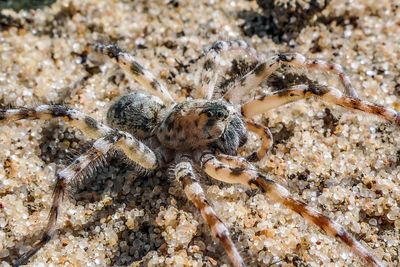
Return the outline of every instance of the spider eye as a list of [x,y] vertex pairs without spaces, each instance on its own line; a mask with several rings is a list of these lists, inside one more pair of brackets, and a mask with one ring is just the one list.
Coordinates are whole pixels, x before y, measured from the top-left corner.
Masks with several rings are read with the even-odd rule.
[[208,117],[210,118],[225,119],[227,116],[226,112],[222,111],[208,111],[206,112],[205,112],[207,116]]
[[222,111],[218,111],[217,114],[217,118],[223,118],[224,117],[224,113]]

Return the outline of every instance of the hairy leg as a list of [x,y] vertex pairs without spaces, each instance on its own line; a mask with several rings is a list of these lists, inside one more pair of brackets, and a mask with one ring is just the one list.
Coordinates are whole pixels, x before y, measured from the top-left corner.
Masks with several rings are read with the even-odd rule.
[[182,186],[185,193],[189,200],[193,202],[200,211],[204,219],[209,226],[213,234],[221,243],[224,247],[228,255],[232,262],[235,267],[243,267],[244,263],[235,246],[230,237],[228,230],[222,221],[218,218],[213,209],[205,197],[203,190],[200,185],[197,181],[194,174],[191,164],[188,162],[184,161],[177,164],[175,168],[175,174],[176,178]]
[[111,134],[117,134],[121,136],[115,146],[121,148],[129,158],[147,169],[154,169],[158,167],[158,162],[155,154],[146,145],[139,141],[129,133],[121,131],[116,131],[79,111],[64,106],[54,105],[43,105],[35,108],[21,108],[5,110],[0,110],[0,122],[6,120],[31,119],[41,119],[45,120],[53,118],[60,118],[66,122],[76,127],[83,132],[93,138],[99,138]]
[[85,179],[92,170],[94,168],[99,165],[99,161],[102,161],[115,142],[119,140],[121,136],[115,135],[111,133],[97,140],[88,151],[77,158],[66,168],[56,174],[57,180],[54,190],[52,206],[50,210],[48,223],[40,240],[34,244],[32,248],[18,259],[14,264],[14,266],[19,266],[26,263],[32,256],[48,242],[50,241],[56,230],[57,219],[60,213],[60,207],[66,189],[81,179]]
[[115,61],[123,69],[136,81],[144,87],[151,93],[156,95],[166,102],[166,103],[170,104],[175,102],[171,96],[168,91],[154,76],[151,72],[147,70],[143,67],[127,52],[117,47],[112,45],[95,44],[91,44],[88,46],[97,52],[107,56]]
[[218,41],[211,45],[199,58],[199,64],[201,68],[200,79],[198,87],[196,91],[196,98],[211,99],[214,91],[218,76],[217,68],[220,63],[221,54],[225,53],[238,51],[243,52],[252,56],[259,59],[260,57],[255,49],[248,45],[245,41],[241,40],[236,40],[232,41]]
[[282,65],[287,65],[299,68],[314,69],[325,72],[330,72],[337,75],[344,86],[345,90],[345,94],[353,98],[359,98],[353,87],[349,78],[344,71],[343,67],[337,64],[321,60],[312,59],[308,59],[302,55],[297,53],[289,53],[287,54],[280,54],[274,55],[260,62],[255,68],[240,79],[232,88],[228,90],[224,97],[226,99],[234,103],[239,103],[242,97],[259,84],[275,71]]
[[68,107],[57,105],[42,105],[34,108],[30,108],[24,107],[12,109],[4,110],[0,110],[0,122],[4,120],[36,119],[46,120],[54,118],[60,118],[66,122],[74,126],[92,138],[96,139],[101,137],[113,131],[111,128],[105,125],[98,122],[93,118],[84,114],[84,113],[74,109]]
[[243,105],[241,109],[242,115],[247,118],[250,118],[258,114],[260,114],[272,109],[301,99],[308,98],[312,96],[316,96],[327,102],[352,109],[359,110],[376,115],[385,119],[393,121],[398,124],[400,124],[400,113],[392,109],[383,107],[366,101],[344,95],[336,88],[328,86],[318,85],[300,85],[281,90],[273,93],[260,95],[253,100]]
[[233,167],[219,161],[212,155],[208,154],[203,156],[201,159],[201,166],[208,175],[213,178],[227,183],[240,184],[260,189],[264,193],[273,201],[278,202],[302,216],[308,221],[318,226],[322,229],[329,235],[344,242],[346,244],[358,255],[373,266],[381,267],[385,265],[371,253],[360,243],[352,237],[350,235],[342,226],[334,222],[326,216],[307,206],[305,203],[295,199],[290,194],[286,188],[269,179],[261,173],[253,169]]

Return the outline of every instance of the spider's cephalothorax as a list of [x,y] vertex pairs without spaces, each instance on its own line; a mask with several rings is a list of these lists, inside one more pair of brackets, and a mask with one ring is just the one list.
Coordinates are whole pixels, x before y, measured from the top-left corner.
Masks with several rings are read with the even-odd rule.
[[191,100],[176,104],[171,110],[156,130],[158,139],[160,140],[162,144],[170,148],[178,150],[192,150],[206,145],[220,138],[230,121],[232,111],[229,110],[228,107],[224,101],[209,101],[200,99],[198,100]]
[[[273,201],[278,202],[297,213],[322,229],[329,235],[342,241],[367,262],[374,266],[385,265],[348,233],[346,229],[296,199],[284,188],[259,171],[248,161],[258,161],[267,154],[272,145],[272,136],[268,128],[252,121],[251,117],[288,103],[314,96],[328,102],[345,107],[370,113],[400,124],[400,114],[395,110],[379,106],[359,99],[342,67],[325,61],[308,59],[298,53],[274,55],[268,58],[260,55],[244,41],[220,41],[215,43],[199,57],[198,62],[202,68],[199,85],[196,91],[195,99],[176,103],[163,85],[147,70],[142,67],[132,56],[115,46],[95,45],[90,47],[96,51],[113,59],[133,78],[155,96],[143,93],[133,93],[122,97],[111,106],[107,115],[107,126],[76,110],[56,105],[44,105],[34,108],[24,108],[5,110],[0,110],[0,121],[30,118],[35,119],[48,119],[58,117],[76,127],[96,140],[88,151],[76,159],[65,169],[57,173],[57,181],[48,223],[41,240],[33,245],[32,249],[23,255],[15,264],[15,267],[24,263],[50,240],[56,229],[56,223],[65,190],[88,172],[98,160],[117,147],[131,160],[148,170],[155,170],[165,167],[172,167],[177,181],[181,184],[186,196],[195,204],[210,227],[213,234],[223,245],[234,266],[241,267],[244,263],[229,235],[228,230],[209,204],[192,168],[200,169],[211,178],[228,183],[235,183],[259,189]],[[241,103],[241,98],[282,65],[316,69],[337,74],[345,89],[345,94],[334,87],[316,84],[302,84],[259,96],[246,103]],[[212,99],[218,73],[216,69],[219,57],[223,52],[239,50],[252,56],[258,61],[255,67],[230,86],[221,99]],[[237,156],[238,148],[246,142],[246,130],[259,134],[262,140],[261,148],[245,158]]]
[[175,105],[157,128],[157,136],[161,143],[167,147],[180,151],[191,151],[202,147],[217,148],[223,153],[230,155],[236,155],[237,150],[241,144],[243,144],[246,137],[246,132],[245,127],[239,115],[235,113],[233,107],[223,100],[215,100],[211,101],[200,99],[186,101]]

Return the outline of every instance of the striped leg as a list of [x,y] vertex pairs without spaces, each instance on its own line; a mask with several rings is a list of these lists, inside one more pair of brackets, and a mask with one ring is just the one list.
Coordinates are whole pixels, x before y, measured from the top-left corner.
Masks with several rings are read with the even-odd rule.
[[94,168],[100,165],[99,162],[103,160],[108,151],[112,148],[113,144],[121,138],[121,135],[116,135],[112,133],[102,138],[98,139],[88,151],[73,161],[68,167],[57,173],[57,180],[53,195],[53,200],[49,215],[49,220],[41,239],[33,245],[31,249],[17,260],[14,264],[14,266],[19,266],[24,264],[40,249],[48,242],[50,241],[56,229],[57,219],[60,213],[60,208],[66,188],[76,183],[78,180],[86,178]]
[[193,172],[191,164],[188,162],[181,162],[176,165],[175,170],[175,174],[176,178],[182,186],[185,193],[189,200],[193,202],[200,211],[204,219],[210,227],[213,234],[221,243],[224,247],[228,255],[232,262],[235,267],[243,267],[244,263],[236,248],[229,235],[228,230],[222,221],[218,218],[213,209],[205,197],[203,190],[200,185],[197,181]]
[[254,169],[255,171],[255,167],[245,159],[241,157],[228,155],[223,154],[219,154],[215,156],[217,160],[230,166],[239,168]]
[[97,52],[107,56],[115,61],[123,69],[131,76],[140,84],[145,87],[148,91],[164,100],[168,105],[175,102],[171,96],[166,88],[157,80],[151,72],[147,70],[143,67],[127,52],[117,47],[112,45],[95,44],[91,44],[88,46]]
[[333,87],[320,85],[299,85],[268,94],[264,94],[247,103],[242,106],[241,110],[244,117],[249,118],[285,104],[313,96],[316,96],[327,102],[352,109],[359,110],[376,115],[385,119],[393,121],[400,125],[400,113],[392,109],[383,107],[366,101],[344,95],[337,89]]
[[252,55],[256,58],[260,57],[255,49],[248,45],[245,41],[241,40],[236,40],[232,41],[217,41],[203,53],[200,57],[200,62],[199,64],[202,68],[202,72],[201,70],[199,85],[196,91],[196,98],[211,99],[214,91],[215,86],[217,81],[218,75],[217,67],[219,63],[221,54],[227,52],[232,52],[236,50]]
[[326,216],[310,208],[304,203],[293,198],[286,188],[269,179],[263,174],[252,169],[233,167],[219,161],[212,155],[204,155],[201,160],[201,166],[208,175],[213,178],[224,182],[242,184],[254,188],[258,188],[272,200],[281,204],[296,212],[310,222],[318,226],[322,229],[329,235],[343,241],[346,244],[358,255],[373,266],[380,267],[385,265],[381,262],[360,243],[352,237],[350,235],[342,226],[334,222]]
[[5,110],[0,110],[0,122],[3,120],[36,119],[47,120],[53,118],[60,118],[66,122],[76,127],[83,132],[92,138],[96,139],[101,137],[113,131],[110,127],[100,123],[91,117],[86,115],[80,111],[63,106],[57,105],[42,105],[35,108],[28,108],[24,107],[20,108]]
[[339,78],[344,86],[345,90],[345,94],[353,98],[359,98],[353,87],[349,78],[345,73],[343,67],[337,64],[327,62],[322,60],[308,59],[302,55],[297,53],[291,53],[289,54],[280,54],[274,55],[261,62],[261,63],[237,82],[235,86],[228,90],[224,97],[226,99],[234,103],[238,103],[244,95],[249,93],[250,90],[258,85],[267,77],[275,71],[282,65],[287,65],[299,68],[314,69],[326,72],[330,72],[339,76]]
[[273,137],[269,129],[269,128],[266,127],[246,119],[244,119],[244,121],[248,130],[257,134],[262,137],[262,144],[260,148],[257,152],[253,152],[253,153],[246,157],[246,159],[252,162],[258,161],[262,158],[271,150],[273,143]]
[[31,119],[44,119],[44,120],[58,117],[62,119],[66,122],[76,127],[83,132],[91,137],[96,139],[111,134],[117,134],[122,136],[115,144],[116,146],[121,148],[129,158],[147,169],[154,169],[158,167],[158,162],[155,154],[145,145],[139,141],[129,133],[120,131],[116,131],[79,111],[64,106],[54,105],[43,105],[35,108],[22,108],[6,110],[0,110],[0,122],[6,120]]
[[229,101],[233,103],[240,103],[240,102],[244,95],[248,94],[251,90],[259,85],[263,81],[280,67],[279,56],[275,55],[265,60],[258,65],[251,71],[245,75],[240,79],[225,93],[224,98]]

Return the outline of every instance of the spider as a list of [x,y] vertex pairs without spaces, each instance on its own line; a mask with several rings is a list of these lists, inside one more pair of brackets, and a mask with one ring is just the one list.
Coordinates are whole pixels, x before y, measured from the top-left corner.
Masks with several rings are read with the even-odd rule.
[[[206,174],[212,178],[226,183],[241,184],[255,189],[259,189],[273,201],[277,202],[294,211],[332,236],[347,244],[352,250],[372,266],[384,266],[384,264],[355,239],[340,225],[296,199],[285,188],[269,178],[252,164],[267,155],[273,144],[273,138],[268,128],[253,121],[252,117],[288,103],[315,96],[325,101],[341,106],[370,113],[400,124],[400,114],[393,110],[359,99],[348,77],[341,66],[320,60],[309,59],[298,53],[277,54],[269,57],[260,54],[243,40],[235,41],[217,41],[204,51],[196,61],[201,67],[200,79],[194,98],[176,103],[167,90],[149,71],[144,68],[128,53],[113,45],[89,44],[90,50],[104,55],[112,59],[140,84],[147,89],[149,93],[136,92],[123,96],[110,107],[107,113],[107,125],[103,124],[77,110],[58,105],[42,105],[35,108],[19,108],[0,111],[0,121],[27,119],[44,119],[59,118],[72,125],[96,140],[88,151],[77,158],[66,168],[56,174],[57,178],[48,223],[40,240],[35,243],[30,250],[15,262],[14,266],[22,265],[50,240],[55,233],[57,219],[64,194],[79,179],[89,173],[92,168],[114,148],[120,150],[132,161],[149,170],[172,168],[176,179],[180,184],[188,199],[194,203],[209,226],[214,236],[221,243],[234,266],[239,267],[245,265],[233,242],[225,225],[219,218],[208,201],[196,177],[197,172]],[[243,104],[240,99],[282,65],[320,70],[338,75],[345,88],[344,93],[334,87],[318,84],[303,84],[294,86],[271,93],[262,94]],[[217,80],[217,68],[221,56],[232,51],[249,54],[257,60],[256,66],[229,86],[222,97],[214,97]],[[262,140],[261,148],[245,157],[237,156],[238,149],[246,143],[248,131],[258,134]]]

